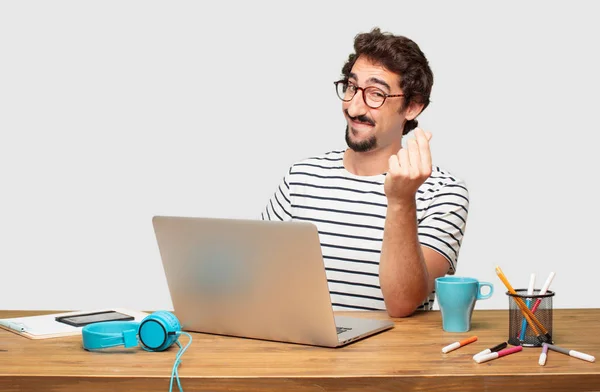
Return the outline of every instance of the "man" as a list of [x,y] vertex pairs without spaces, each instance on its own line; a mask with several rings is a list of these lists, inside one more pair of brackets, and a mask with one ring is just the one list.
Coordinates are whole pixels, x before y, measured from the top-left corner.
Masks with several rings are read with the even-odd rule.
[[[432,165],[429,143],[432,134],[417,128],[416,118],[428,105],[434,77],[427,60],[417,44],[405,37],[383,33],[376,27],[372,32],[356,35],[354,45],[355,53],[351,54],[342,70],[343,79],[334,83],[347,123],[345,139],[349,148],[343,151],[334,151],[296,163],[290,169],[262,214],[262,219],[310,221],[317,226],[334,310],[386,310],[391,317],[405,317],[420,309],[431,309],[434,299],[434,278],[454,273],[466,224],[469,202],[467,189],[463,181],[438,167]],[[415,137],[405,141],[404,149],[401,138],[413,129]]]

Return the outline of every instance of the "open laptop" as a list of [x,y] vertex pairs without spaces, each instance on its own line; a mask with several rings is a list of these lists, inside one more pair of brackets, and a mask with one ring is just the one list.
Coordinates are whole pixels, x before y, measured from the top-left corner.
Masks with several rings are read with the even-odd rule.
[[393,321],[339,316],[334,317],[317,229],[312,223],[230,219],[154,216],[153,225],[175,313],[184,330],[207,333],[329,347],[338,347],[393,327]]

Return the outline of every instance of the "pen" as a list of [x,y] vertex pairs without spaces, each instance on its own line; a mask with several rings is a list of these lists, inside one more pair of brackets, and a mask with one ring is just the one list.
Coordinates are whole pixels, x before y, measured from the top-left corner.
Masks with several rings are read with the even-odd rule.
[[[522,299],[518,297],[516,292],[510,284],[500,268],[501,267],[496,266],[496,272],[499,277],[508,290],[511,294],[517,296],[513,298],[523,314],[524,317],[526,318],[537,337],[540,342],[551,342],[551,337],[546,329],[533,314],[525,304]],[[539,330],[535,327],[539,327]]]
[[441,349],[443,353],[447,353],[461,347],[471,343],[477,340],[477,336],[472,336],[472,337],[465,339],[461,341],[455,342]]
[[23,324],[19,323],[12,322],[8,321],[0,321],[0,324],[10,329],[20,332],[24,332],[26,329]]
[[507,347],[507,342],[503,342],[491,348],[489,348],[478,353],[473,356],[474,361],[475,359],[475,358],[481,355],[489,354],[490,353],[499,351]]
[[[533,272],[530,277],[529,287],[527,292],[528,296],[529,296],[533,295],[535,283],[535,275]],[[527,324],[527,320],[523,317],[520,336],[520,340],[523,341],[525,338]],[[529,309],[531,305],[531,298],[527,298],[526,303],[526,305]]]
[[[539,295],[545,295],[555,275],[555,272],[551,272],[539,293]],[[542,298],[538,298],[531,309],[532,313],[535,313],[541,302]]]
[[508,355],[514,353],[521,351],[522,351],[523,347],[521,346],[516,346],[514,347],[505,349],[498,352],[494,352],[477,357],[475,360],[477,363],[481,363]]
[[562,353],[570,356],[576,358],[584,360],[590,362],[595,362],[595,357],[588,354],[582,353],[574,350],[570,350],[546,343],[542,344],[554,351]]
[[544,366],[546,362],[547,357],[548,345],[545,343],[543,343],[543,348],[539,358],[539,364],[540,366]]

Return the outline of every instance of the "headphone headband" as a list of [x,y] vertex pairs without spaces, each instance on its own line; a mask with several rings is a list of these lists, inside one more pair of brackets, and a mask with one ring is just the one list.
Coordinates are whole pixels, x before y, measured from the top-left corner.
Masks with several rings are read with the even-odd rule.
[[83,341],[83,347],[88,350],[95,350],[123,345],[128,348],[138,346],[137,336],[140,324],[139,322],[117,321],[109,321],[90,324],[85,326],[82,331]]

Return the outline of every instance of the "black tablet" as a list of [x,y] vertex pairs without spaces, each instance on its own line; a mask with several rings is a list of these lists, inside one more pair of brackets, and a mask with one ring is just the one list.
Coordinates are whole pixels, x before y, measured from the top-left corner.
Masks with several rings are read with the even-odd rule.
[[100,322],[111,321],[129,321],[134,320],[134,317],[129,315],[124,314],[114,311],[101,311],[103,312],[98,312],[74,315],[69,315],[56,317],[56,321],[64,323],[75,327],[79,327],[94,323]]

